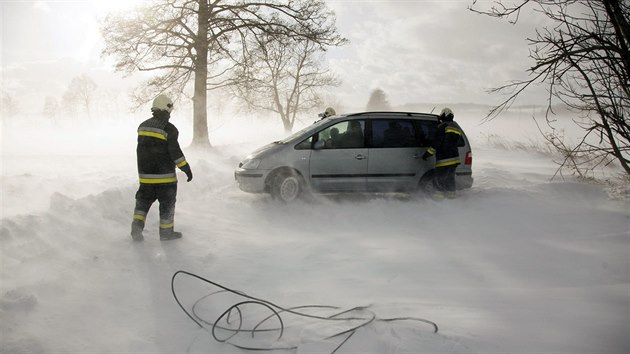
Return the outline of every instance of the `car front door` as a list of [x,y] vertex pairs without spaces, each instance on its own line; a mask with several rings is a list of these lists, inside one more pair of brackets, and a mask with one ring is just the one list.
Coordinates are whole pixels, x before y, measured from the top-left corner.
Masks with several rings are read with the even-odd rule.
[[365,146],[365,120],[350,120],[337,123],[319,132],[318,139],[318,147],[311,152],[310,161],[310,178],[312,187],[323,192],[343,192],[362,191],[366,190],[368,163],[368,150]]

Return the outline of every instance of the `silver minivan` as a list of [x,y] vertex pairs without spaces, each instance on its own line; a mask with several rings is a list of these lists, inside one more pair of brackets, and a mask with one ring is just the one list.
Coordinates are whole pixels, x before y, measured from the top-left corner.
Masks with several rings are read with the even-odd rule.
[[[424,161],[421,157],[430,145],[438,124],[438,116],[434,114],[403,112],[364,112],[324,118],[282,140],[263,146],[246,157],[239,165],[235,172],[235,178],[241,190],[253,193],[269,193],[273,198],[286,202],[296,199],[305,191],[324,193],[369,192],[396,192],[431,191],[435,157]],[[471,146],[463,133],[459,143],[460,158],[463,162],[456,169],[456,181],[458,189],[470,188],[473,182]]]

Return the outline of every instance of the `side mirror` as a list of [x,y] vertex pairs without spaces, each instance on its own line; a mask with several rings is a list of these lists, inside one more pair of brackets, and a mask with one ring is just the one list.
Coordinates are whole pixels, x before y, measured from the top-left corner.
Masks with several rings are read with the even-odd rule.
[[313,148],[315,150],[320,150],[324,148],[325,146],[325,142],[323,140],[319,140],[314,143]]

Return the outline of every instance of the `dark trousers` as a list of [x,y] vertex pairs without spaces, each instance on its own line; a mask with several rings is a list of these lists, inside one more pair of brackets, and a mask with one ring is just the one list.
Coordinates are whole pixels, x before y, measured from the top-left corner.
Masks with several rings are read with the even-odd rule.
[[435,189],[441,192],[456,192],[455,173],[457,165],[450,165],[448,166],[435,167],[434,177],[433,181]]
[[133,218],[132,229],[141,232],[144,228],[146,216],[153,203],[157,200],[159,203],[160,227],[160,232],[168,231],[172,231],[174,227],[174,217],[177,189],[177,184],[141,184],[136,194],[136,204]]

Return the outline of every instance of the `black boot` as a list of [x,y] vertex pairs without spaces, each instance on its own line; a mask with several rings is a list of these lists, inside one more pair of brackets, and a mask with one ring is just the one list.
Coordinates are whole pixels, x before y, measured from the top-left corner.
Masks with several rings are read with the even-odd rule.
[[181,232],[177,232],[172,229],[161,229],[160,232],[160,240],[162,241],[173,240],[181,238],[183,236]]
[[132,223],[131,232],[131,236],[134,241],[143,241],[144,237],[142,232],[144,227],[144,222],[143,222],[139,220],[134,220]]

